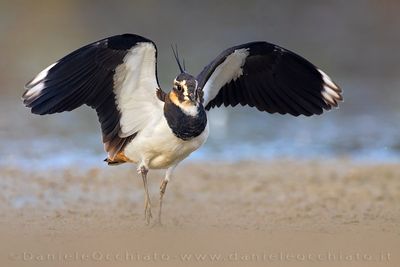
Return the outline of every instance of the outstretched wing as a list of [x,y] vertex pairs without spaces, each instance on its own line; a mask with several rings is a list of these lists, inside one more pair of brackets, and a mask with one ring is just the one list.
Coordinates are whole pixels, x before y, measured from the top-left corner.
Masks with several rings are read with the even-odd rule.
[[42,71],[25,86],[26,90],[22,97],[25,105],[31,109],[32,113],[43,115],[72,110],[84,104],[88,105],[96,110],[101,126],[105,148],[111,159],[150,121],[155,116],[162,115],[162,103],[156,96],[156,90],[159,86],[156,73],[156,62],[157,52],[155,44],[150,40],[134,34],[125,34],[106,38],[85,46],[71,53]]
[[338,101],[342,100],[341,90],[326,74],[304,58],[290,51],[273,44],[265,42],[252,42],[227,49],[208,65],[203,70],[198,76],[199,86],[204,90],[204,106],[208,110],[216,106],[235,106],[239,104],[254,107],[261,111],[284,114],[288,113],[297,116],[301,114],[308,116],[322,113],[323,109],[328,110],[338,105]]

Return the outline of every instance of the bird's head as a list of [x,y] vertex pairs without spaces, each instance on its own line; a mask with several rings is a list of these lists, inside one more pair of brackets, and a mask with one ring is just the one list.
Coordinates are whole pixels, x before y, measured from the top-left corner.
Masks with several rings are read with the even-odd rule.
[[195,77],[189,74],[185,70],[185,65],[183,60],[183,68],[180,61],[177,47],[172,47],[173,52],[178,66],[181,73],[175,78],[173,83],[173,87],[169,95],[170,98],[173,103],[181,108],[181,109],[186,110],[199,107],[203,101],[203,93],[202,89],[198,86],[199,84]]
[[169,94],[169,100],[177,106],[181,108],[181,110],[190,115],[195,116],[197,115],[198,111],[202,106],[203,100],[203,91],[198,86],[198,81],[191,75],[183,72],[174,79],[174,83],[172,89]]
[[196,105],[200,102],[198,91],[198,81],[192,75],[182,72],[184,73],[179,74],[174,80],[172,91],[171,91],[176,97],[179,101],[181,103]]
[[196,109],[202,104],[203,100],[203,93],[202,89],[198,87],[198,82],[195,77],[189,74],[183,72],[177,76],[174,80],[173,87],[169,94],[169,97],[174,104],[180,107],[183,111],[188,111],[192,109]]

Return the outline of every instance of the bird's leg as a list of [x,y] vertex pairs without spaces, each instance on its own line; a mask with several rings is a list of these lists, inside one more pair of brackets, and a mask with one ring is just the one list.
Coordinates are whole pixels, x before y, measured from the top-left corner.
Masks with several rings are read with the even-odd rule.
[[148,169],[144,166],[141,166],[139,170],[142,176],[144,188],[145,190],[145,195],[144,212],[146,223],[149,224],[152,217],[151,208],[151,204],[150,200],[148,187],[147,178]]
[[161,180],[160,191],[160,198],[159,207],[158,220],[158,224],[161,225],[162,223],[161,219],[162,213],[162,207],[163,199],[166,189],[168,183],[172,175],[173,170],[175,169],[176,165],[175,165],[169,168],[168,169],[165,176],[166,177]]
[[168,183],[168,179],[167,181],[164,177],[164,179],[162,179],[160,187],[160,196],[159,207],[158,220],[158,224],[162,224],[161,220],[162,208],[163,197]]

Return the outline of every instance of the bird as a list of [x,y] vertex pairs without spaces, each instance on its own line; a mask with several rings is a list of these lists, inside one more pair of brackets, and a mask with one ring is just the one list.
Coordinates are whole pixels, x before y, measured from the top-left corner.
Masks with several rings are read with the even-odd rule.
[[231,47],[223,51],[195,76],[187,72],[180,59],[177,47],[172,47],[173,52],[179,71],[168,93],[161,89],[157,76],[157,48],[154,42],[140,35],[126,33],[105,38],[79,48],[44,69],[25,85],[25,90],[22,96],[23,104],[30,109],[33,114],[43,115],[71,111],[83,105],[89,106],[96,111],[101,128],[104,149],[107,154],[106,161],[108,165],[117,165],[125,163],[135,164],[144,186],[144,218],[146,225],[153,221],[152,208],[148,187],[147,174],[150,169],[166,169],[165,176],[161,179],[158,218],[155,223],[161,224],[163,198],[174,171],[178,164],[205,143],[209,135],[209,111],[214,108],[240,105],[254,107],[261,112],[308,116],[321,114],[326,110],[338,107],[338,103],[343,100],[342,89],[323,71],[301,56],[287,49],[265,41],[254,41]]

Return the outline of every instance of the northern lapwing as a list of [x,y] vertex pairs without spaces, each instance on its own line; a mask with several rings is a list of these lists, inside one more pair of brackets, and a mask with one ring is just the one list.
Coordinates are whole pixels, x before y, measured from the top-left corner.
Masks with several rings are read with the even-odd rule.
[[25,106],[31,108],[31,112],[39,115],[50,114],[73,110],[84,104],[96,110],[101,126],[103,143],[108,156],[106,160],[109,166],[128,162],[136,164],[138,173],[142,176],[145,192],[145,219],[148,224],[152,217],[147,180],[148,169],[166,169],[165,177],[161,181],[160,191],[159,222],[161,222],[161,210],[164,193],[176,166],[206,141],[209,134],[207,112],[213,107],[247,105],[271,113],[311,116],[336,107],[342,99],[342,91],[324,72],[302,57],[284,48],[264,41],[252,42],[232,47],[222,52],[196,76],[189,75],[182,66],[177,51],[173,50],[180,72],[173,82],[171,90],[167,93],[161,90],[157,77],[157,49],[154,42],[144,37],[133,34],[122,34],[103,39],[85,46],[69,54],[43,70],[25,86],[26,90],[22,96]]

